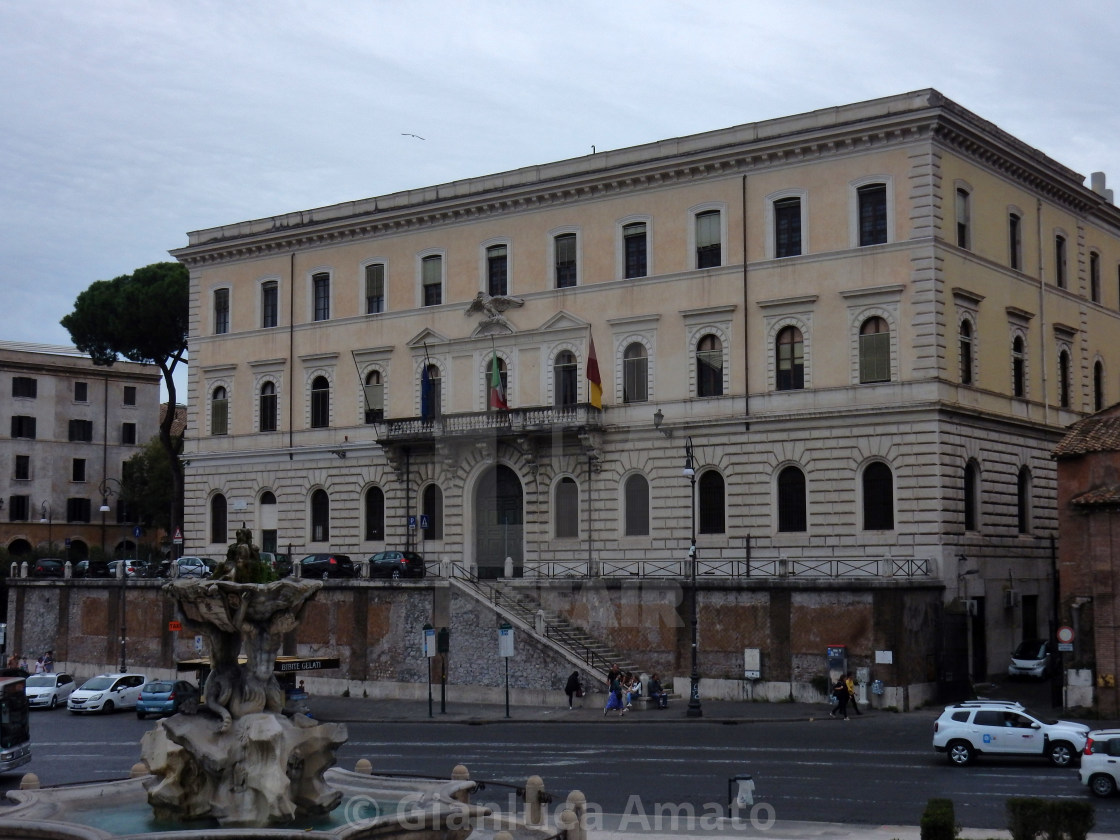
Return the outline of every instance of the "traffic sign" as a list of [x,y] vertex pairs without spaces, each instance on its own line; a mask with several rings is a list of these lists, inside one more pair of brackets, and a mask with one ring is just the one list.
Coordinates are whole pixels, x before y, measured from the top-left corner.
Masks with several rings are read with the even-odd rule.
[[133,528],[133,536],[137,538],[141,537],[143,534],[143,530],[141,526],[138,525]]
[[409,515],[407,518],[408,529],[411,531],[415,530],[417,526],[417,519],[415,515]]
[[1069,644],[1074,641],[1075,635],[1073,628],[1069,626],[1060,626],[1057,631],[1057,639],[1059,643],[1065,644]]
[[421,514],[420,519],[420,528],[423,530],[429,530],[430,526],[429,522],[429,518],[427,514]]
[[181,529],[177,527],[175,530],[173,537],[173,543],[179,545],[183,544],[183,537]]
[[169,622],[168,628],[170,632],[177,632],[182,630],[182,626],[180,621],[173,620]]

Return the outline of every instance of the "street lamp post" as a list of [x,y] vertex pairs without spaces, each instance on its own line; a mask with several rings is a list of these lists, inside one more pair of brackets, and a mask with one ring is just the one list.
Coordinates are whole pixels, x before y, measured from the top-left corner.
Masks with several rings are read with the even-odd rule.
[[[127,571],[125,562],[122,558],[118,563],[117,571],[121,584],[119,601],[120,623],[120,673],[127,672],[126,640],[127,636],[126,627],[126,585]],[[110,511],[109,498],[114,495],[120,496],[122,488],[119,481],[113,478],[104,477],[99,486],[99,490],[102,495],[102,503],[99,509],[101,516],[101,534],[103,553],[105,550],[105,514]]]
[[47,524],[48,528],[48,544],[47,548],[48,554],[53,555],[52,545],[53,546],[52,530],[53,520],[53,510],[49,501],[44,500],[41,505],[41,524]]
[[698,641],[697,553],[696,540],[696,476],[693,444],[690,436],[685,442],[685,465],[682,473],[690,482],[691,532],[691,541],[689,550],[691,594],[691,654],[690,695],[686,713],[686,717],[702,717],[702,709],[699,694]]

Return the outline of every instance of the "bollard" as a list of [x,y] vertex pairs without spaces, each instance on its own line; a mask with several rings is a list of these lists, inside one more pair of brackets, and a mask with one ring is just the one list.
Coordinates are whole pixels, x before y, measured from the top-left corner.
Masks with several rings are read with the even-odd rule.
[[297,580],[301,578],[301,561],[294,561],[292,564],[293,573],[293,577]]
[[129,777],[133,779],[149,775],[151,771],[146,763],[142,761],[136,763],[131,767]]
[[577,835],[579,831],[579,822],[574,812],[570,808],[566,807],[556,816],[557,827],[566,840],[577,840]]
[[527,779],[525,787],[525,820],[527,824],[536,826],[542,824],[542,799],[541,794],[544,787],[542,778],[538,775],[533,775]]
[[64,570],[64,579],[72,579],[72,564],[68,559],[64,564],[63,568]]
[[354,772],[367,775],[372,775],[372,767],[371,763],[368,759],[362,758],[357,761],[355,765]]
[[21,778],[19,790],[36,790],[40,789],[40,782],[38,776],[33,773],[27,773]]
[[585,795],[580,790],[572,790],[568,795],[566,802],[576,820],[575,829],[567,834],[567,840],[587,840],[586,813],[587,800]]
[[[451,778],[454,781],[469,781],[470,777],[468,769],[465,765],[459,764],[452,769]],[[470,788],[465,788],[456,792],[453,798],[465,804],[469,804],[470,792]]]
[[21,563],[20,568],[20,578],[27,579],[29,572],[29,565],[26,560]]
[[728,808],[729,816],[734,817],[736,811],[741,811],[754,805],[754,784],[752,776],[748,774],[739,774],[728,779]]
[[11,564],[10,574],[9,576],[14,579],[18,577],[18,563],[14,561]]

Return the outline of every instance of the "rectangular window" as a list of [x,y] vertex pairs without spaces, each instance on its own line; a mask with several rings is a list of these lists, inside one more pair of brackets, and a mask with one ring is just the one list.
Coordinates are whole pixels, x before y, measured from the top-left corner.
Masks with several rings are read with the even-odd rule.
[[214,334],[224,334],[229,332],[229,310],[230,304],[229,289],[218,289],[214,291]]
[[15,459],[14,480],[30,480],[31,476],[30,467],[30,455],[16,455]]
[[859,246],[866,246],[887,243],[887,196],[886,185],[880,183],[867,185],[859,188],[857,192],[859,211]]
[[127,406],[136,406],[137,389],[136,386],[124,386],[123,391],[123,404]]
[[647,227],[645,223],[633,223],[623,226],[624,266],[624,277],[629,279],[647,276]]
[[77,402],[88,402],[88,384],[85,382],[74,382],[74,400]]
[[328,320],[330,316],[330,275],[324,272],[315,274],[312,278],[313,294],[313,319],[317,321]]
[[365,271],[365,308],[366,314],[377,314],[385,311],[385,265],[380,263],[367,265]]
[[36,439],[36,418],[28,416],[14,415],[11,419],[11,437],[15,438]]
[[696,232],[696,267],[700,269],[720,266],[722,262],[721,243],[721,216],[719,211],[714,210],[700,213],[695,216]]
[[1055,238],[1055,281],[1058,288],[1065,289],[1067,284],[1066,265],[1067,260],[1066,249],[1066,240],[1064,236],[1058,235]]
[[508,294],[508,250],[506,245],[497,245],[486,248],[487,289],[490,296],[504,296]]
[[442,255],[431,255],[423,258],[421,265],[422,275],[422,306],[433,306],[442,304]]
[[1021,219],[1019,214],[1011,213],[1008,218],[1009,252],[1009,264],[1012,269],[1021,270],[1022,266]]
[[774,253],[777,258],[801,255],[802,248],[801,199],[796,197],[775,201],[773,207],[775,240]]
[[261,328],[275,328],[278,324],[278,283],[274,281],[268,281],[261,285]]
[[72,461],[72,481],[77,482],[84,482],[86,479],[86,459],[80,458],[74,458]]
[[958,247],[969,249],[971,244],[970,215],[970,196],[967,190],[957,189],[955,196],[956,234],[956,243]]
[[93,438],[93,422],[88,420],[73,419],[69,421],[69,430],[68,439],[72,442],[92,442]]
[[136,445],[136,423],[122,423],[121,430],[121,445]]
[[12,396],[22,398],[31,398],[33,399],[37,397],[37,379],[30,377],[21,377],[17,376],[12,378]]
[[91,504],[89,498],[72,498],[67,498],[67,522],[88,523],[91,518]]
[[9,521],[14,522],[24,522],[28,521],[30,508],[29,496],[25,495],[13,495],[9,497],[8,511],[9,509]]
[[576,233],[557,235],[554,239],[555,280],[555,288],[567,288],[577,286]]
[[1099,253],[1095,252],[1090,252],[1089,266],[1090,280],[1090,297],[1092,302],[1101,303],[1100,257]]

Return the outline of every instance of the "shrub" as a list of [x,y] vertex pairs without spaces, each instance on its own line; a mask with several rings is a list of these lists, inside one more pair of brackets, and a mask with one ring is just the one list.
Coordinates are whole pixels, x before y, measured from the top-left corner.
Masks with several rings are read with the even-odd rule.
[[1066,800],[1046,801],[1043,817],[1043,826],[1044,836],[1050,840],[1085,840],[1096,823],[1092,803]]
[[1035,840],[1036,836],[1042,831],[1044,823],[1044,814],[1047,804],[1043,799],[1028,797],[1015,797],[1007,800],[1006,807],[1008,822],[1008,827],[1012,840]]
[[920,834],[921,840],[955,840],[959,831],[956,825],[952,800],[941,798],[933,798],[928,800],[926,808],[921,818],[920,827]]

